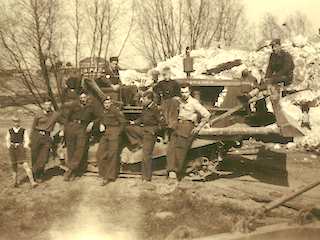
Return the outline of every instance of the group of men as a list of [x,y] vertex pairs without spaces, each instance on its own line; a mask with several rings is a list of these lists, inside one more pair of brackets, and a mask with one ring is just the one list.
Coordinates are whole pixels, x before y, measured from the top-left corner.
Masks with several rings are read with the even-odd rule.
[[[179,84],[170,78],[170,70],[167,66],[163,71],[164,80],[155,86],[153,91],[146,91],[142,94],[141,101],[143,108],[139,117],[134,120],[126,119],[117,102],[107,95],[102,104],[102,108],[97,108],[91,103],[89,94],[82,92],[77,100],[63,104],[58,112],[55,112],[49,102],[44,103],[42,112],[36,115],[33,122],[30,135],[30,145],[32,164],[32,175],[30,179],[33,186],[44,181],[45,166],[48,160],[53,129],[57,123],[63,125],[63,129],[59,134],[64,136],[67,155],[67,169],[64,175],[64,181],[73,181],[77,176],[81,176],[86,170],[89,145],[89,138],[94,125],[102,134],[96,155],[101,182],[103,186],[118,179],[120,167],[120,151],[124,135],[128,140],[129,144],[143,147],[142,171],[142,181],[152,181],[152,153],[160,130],[169,130],[168,121],[170,115],[170,140],[168,148],[167,163],[168,176],[181,180],[183,173],[183,168],[186,156],[194,137],[209,119],[210,112],[191,96],[191,89],[188,83]],[[16,141],[15,134],[11,134],[8,141],[26,147],[26,131],[24,137]],[[167,110],[169,106],[175,106],[175,109]],[[13,185],[17,185],[16,174]],[[201,116],[200,124],[197,116]]]
[[[96,126],[101,135],[98,149],[96,153],[101,184],[103,186],[117,179],[120,171],[120,151],[123,143],[122,139],[125,134],[129,143],[138,146],[142,146],[143,157],[142,162],[142,181],[152,181],[152,153],[160,130],[164,131],[169,141],[167,149],[167,169],[168,177],[179,180],[183,178],[186,157],[194,138],[209,120],[211,114],[199,101],[191,96],[191,87],[188,82],[180,84],[171,79],[170,68],[166,66],[162,71],[163,80],[154,85],[152,91],[145,91],[141,96],[141,101],[143,108],[139,118],[134,120],[127,120],[120,107],[111,95],[103,95],[102,108],[96,108],[89,99],[88,93],[83,92],[78,94],[78,98],[71,102],[62,104],[59,112],[54,112],[49,101],[43,105],[43,111],[35,116],[30,135],[30,144],[32,163],[32,173],[24,158],[24,148],[28,146],[27,132],[20,126],[18,117],[13,119],[14,125],[8,132],[7,141],[13,166],[14,186],[17,186],[17,164],[22,163],[33,187],[43,181],[46,165],[49,155],[52,131],[57,122],[64,126],[59,135],[64,136],[67,153],[67,169],[64,175],[64,181],[73,181],[75,177],[80,176],[86,171],[89,145],[89,139],[92,129]],[[280,39],[275,39],[271,44],[273,51],[271,55],[267,71],[266,78],[272,84],[282,84],[287,85],[291,83],[294,64],[290,55],[281,49]],[[119,82],[119,76],[112,75],[112,87],[116,92]]]

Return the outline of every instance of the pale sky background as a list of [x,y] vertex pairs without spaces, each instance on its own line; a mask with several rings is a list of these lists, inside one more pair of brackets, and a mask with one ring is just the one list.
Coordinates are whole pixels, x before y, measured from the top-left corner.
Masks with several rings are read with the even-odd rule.
[[320,28],[320,0],[265,0],[267,1],[259,0],[242,0],[246,5],[247,15],[251,21],[259,20],[262,15],[267,12],[271,12],[275,15],[281,20],[290,14],[298,10],[307,15],[307,16],[315,28]]
[[[316,29],[320,28],[320,0],[242,0],[246,8],[246,15],[250,23],[255,23],[258,25],[261,21],[261,19],[265,13],[269,12],[276,16],[280,23],[282,23],[288,15],[293,14],[297,11],[299,11],[307,16],[316,34]],[[130,41],[127,41],[126,52],[128,56],[123,56],[120,60],[125,67],[145,67],[145,63],[141,56],[138,56],[135,50],[130,47]]]

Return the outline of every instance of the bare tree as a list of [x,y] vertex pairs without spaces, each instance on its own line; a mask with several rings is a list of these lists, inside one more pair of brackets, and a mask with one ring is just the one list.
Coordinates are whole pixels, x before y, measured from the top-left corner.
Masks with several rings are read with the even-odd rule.
[[119,20],[120,10],[120,4],[116,5],[113,1],[109,0],[95,0],[88,4],[87,13],[87,17],[91,31],[90,32],[91,38],[90,45],[91,51],[90,56],[100,58],[102,55],[105,59],[108,55],[110,44],[113,39],[117,24]]
[[222,43],[226,45],[232,45],[244,14],[244,7],[241,1],[229,0],[184,0],[175,1],[169,0],[160,0],[144,1],[140,0],[138,24],[139,36],[139,44],[137,44],[137,48],[145,57],[148,61],[155,65],[157,61],[162,60],[175,55],[181,53],[183,46],[189,45],[193,49],[203,47],[208,48],[216,42]]
[[[6,51],[7,56],[10,60],[10,66],[18,71],[26,89],[33,95],[35,100],[39,105],[42,100],[41,85],[45,85],[45,90],[49,97],[55,108],[58,108],[56,98],[54,92],[54,83],[50,75],[51,65],[55,65],[58,54],[58,22],[59,0],[19,0],[9,7],[7,14],[3,15],[3,21],[7,21],[7,27],[0,29],[1,44]],[[36,75],[33,73],[32,69],[39,69],[41,78],[37,79]],[[19,21],[20,17],[23,16],[23,21]]]
[[144,1],[140,0],[138,9],[139,13],[137,20],[137,25],[139,32],[139,43],[135,45],[137,48],[153,66],[155,65],[159,59],[162,60],[173,56],[182,51],[183,42],[183,26],[182,5],[183,1],[179,0],[177,4],[177,10],[171,0],[158,0]]
[[311,25],[309,20],[307,16],[298,11],[297,11],[293,14],[289,15],[286,19],[285,23],[283,23],[283,27],[284,26],[288,29],[289,33],[289,36],[301,34],[302,35],[308,35],[310,32]]
[[80,50],[80,42],[81,35],[82,15],[80,11],[81,9],[81,1],[79,0],[74,0],[73,3],[72,7],[73,9],[73,16],[71,17],[70,24],[73,31],[73,35],[75,40],[74,53],[74,57],[75,67],[78,68],[79,56],[81,55]]
[[278,19],[272,14],[270,13],[266,13],[264,16],[260,25],[261,33],[262,38],[265,40],[276,38],[280,38],[284,36],[285,33],[284,32],[281,26],[282,25],[278,23]]
[[118,56],[119,58],[130,36],[132,30],[134,26],[135,17],[136,1],[134,0],[132,0],[131,13],[131,14],[128,30],[122,43],[120,49],[118,53]]

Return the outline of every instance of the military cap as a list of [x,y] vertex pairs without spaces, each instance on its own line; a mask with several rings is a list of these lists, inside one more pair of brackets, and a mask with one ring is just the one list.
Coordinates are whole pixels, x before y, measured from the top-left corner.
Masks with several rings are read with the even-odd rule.
[[110,60],[109,58],[110,62],[117,61],[118,63],[119,59],[117,56],[112,56],[111,58],[110,56]]
[[169,66],[165,66],[162,70],[163,71],[171,71],[170,67]]
[[275,38],[277,39],[273,39],[270,44],[272,46],[277,45],[281,45],[281,41],[280,38]]

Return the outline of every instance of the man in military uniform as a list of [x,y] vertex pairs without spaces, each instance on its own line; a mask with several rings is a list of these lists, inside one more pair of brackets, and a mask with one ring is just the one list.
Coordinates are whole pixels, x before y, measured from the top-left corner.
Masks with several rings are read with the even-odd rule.
[[39,182],[43,181],[45,166],[48,160],[51,141],[50,134],[54,126],[58,119],[58,113],[53,111],[51,102],[44,102],[44,110],[36,115],[33,122],[31,130],[31,147],[32,169],[35,180]]
[[136,145],[142,146],[143,153],[142,170],[142,181],[151,181],[152,175],[152,155],[154,147],[157,137],[157,133],[163,120],[159,109],[157,105],[153,101],[154,96],[153,92],[145,92],[142,98],[143,109],[140,118],[134,121],[130,121],[131,126],[127,126],[127,133],[128,139],[131,144]]
[[79,98],[79,101],[74,102],[68,105],[63,106],[63,111],[66,118],[65,126],[64,131],[67,150],[67,163],[68,171],[66,171],[64,179],[66,181],[73,180],[75,176],[80,175],[86,170],[87,164],[88,143],[89,137],[88,132],[90,132],[92,128],[88,127],[90,122],[94,120],[96,116],[96,112],[94,107],[89,103],[89,98],[86,93],[82,93]]
[[171,79],[171,71],[170,67],[164,67],[162,71],[163,80],[158,82],[154,87],[153,91],[154,91],[161,103],[166,100],[170,99],[176,96],[180,96],[180,89],[179,85],[176,81]]
[[[167,153],[167,170],[169,178],[176,178],[180,181],[182,179],[185,160],[194,138],[205,124],[209,121],[210,115],[209,111],[199,103],[199,101],[191,96],[190,85],[187,83],[183,83],[180,87],[181,98],[179,99],[178,114],[178,120],[175,127],[170,140]],[[200,123],[198,123],[198,116],[200,116]]]
[[287,86],[291,84],[293,80],[293,71],[295,66],[291,54],[282,49],[281,44],[281,40],[279,39],[275,39],[271,42],[271,46],[273,51],[270,56],[269,63],[267,68],[265,77],[267,82],[273,85],[277,85],[282,84],[285,86]]
[[171,79],[171,69],[168,67],[164,67],[162,71],[163,80],[159,82],[154,86],[153,90],[156,96],[156,99],[160,102],[156,102],[161,105],[161,110],[164,116],[167,126],[167,127],[164,131],[164,141],[167,142],[171,134],[174,125],[175,125],[177,117],[177,107],[178,103],[176,97],[180,96],[180,87],[178,83],[174,80]]
[[101,186],[105,185],[116,180],[118,176],[119,172],[120,162],[120,152],[121,134],[124,128],[126,121],[123,114],[120,110],[112,101],[110,96],[107,96],[103,103],[103,111],[99,115],[98,119],[100,123],[100,130],[104,131],[104,133],[100,140],[99,146],[97,151],[97,155],[99,174],[102,179]]
[[110,57],[110,65],[109,69],[107,69],[106,73],[106,77],[109,83],[109,85],[112,89],[112,92],[109,93],[109,96],[114,100],[119,100],[119,96],[121,87],[121,84],[119,70],[119,64],[118,66],[119,61],[118,57],[112,56],[114,57]]
[[66,80],[65,85],[62,91],[62,101],[64,102],[73,100],[78,99],[79,96],[81,92],[81,79],[78,77],[73,76],[71,77],[70,77]]

